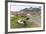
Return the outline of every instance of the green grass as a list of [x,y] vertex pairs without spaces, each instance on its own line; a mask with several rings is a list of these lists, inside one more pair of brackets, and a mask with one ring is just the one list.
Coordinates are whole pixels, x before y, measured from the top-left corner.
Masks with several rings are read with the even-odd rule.
[[13,16],[15,17],[11,17],[11,23],[10,21],[11,27],[12,28],[25,28],[30,27],[31,23],[25,26],[23,25],[25,24],[21,24],[17,23],[18,19],[22,19],[26,17],[18,16]]
[[[23,19],[27,17],[17,16],[12,16],[14,17],[10,17],[10,24],[11,28],[14,28],[12,29],[17,28],[29,28],[36,27],[38,25],[33,22],[30,22],[25,26],[22,24],[17,23],[17,22],[19,19]],[[39,22],[40,16],[33,16],[30,18]]]

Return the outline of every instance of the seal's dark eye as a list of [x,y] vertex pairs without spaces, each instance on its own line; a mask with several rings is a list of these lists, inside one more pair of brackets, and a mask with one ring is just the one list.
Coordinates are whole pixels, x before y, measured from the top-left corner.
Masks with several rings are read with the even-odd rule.
[[26,18],[26,20],[29,20],[29,18]]

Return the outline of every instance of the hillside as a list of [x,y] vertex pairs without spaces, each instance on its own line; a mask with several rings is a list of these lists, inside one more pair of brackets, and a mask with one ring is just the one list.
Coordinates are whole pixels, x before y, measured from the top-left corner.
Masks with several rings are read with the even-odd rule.
[[24,15],[28,14],[28,13],[32,15],[37,15],[35,14],[40,15],[41,13],[41,9],[39,8],[35,8],[29,7],[31,8],[25,8],[19,11],[10,11],[11,15],[15,15],[19,14],[19,15],[23,14]]

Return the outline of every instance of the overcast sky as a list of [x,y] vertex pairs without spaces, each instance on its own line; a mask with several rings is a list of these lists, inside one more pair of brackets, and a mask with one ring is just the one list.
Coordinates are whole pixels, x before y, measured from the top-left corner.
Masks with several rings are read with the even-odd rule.
[[27,5],[23,6],[25,5],[11,5],[11,11],[18,11],[22,9],[27,8],[33,7],[34,8],[38,8],[39,6]]
[[[30,3],[9,3],[10,7],[8,7],[8,10],[10,8],[10,11],[18,11],[25,8],[30,8],[30,7],[37,8],[42,5],[41,4],[30,4]],[[11,7],[11,8],[10,7]]]

